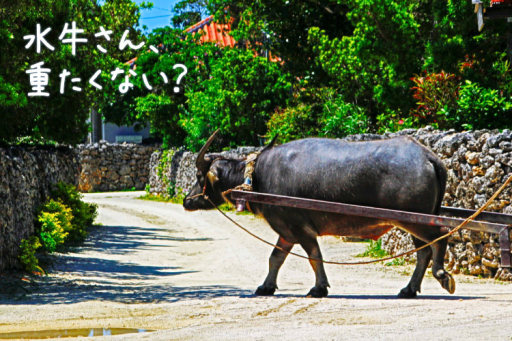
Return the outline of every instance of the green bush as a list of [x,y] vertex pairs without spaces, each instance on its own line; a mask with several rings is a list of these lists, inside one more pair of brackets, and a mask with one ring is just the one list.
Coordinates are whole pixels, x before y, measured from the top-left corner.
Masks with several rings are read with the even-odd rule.
[[415,86],[410,89],[414,91],[413,98],[416,100],[417,106],[411,113],[418,118],[421,124],[435,124],[442,128],[446,128],[449,124],[441,113],[443,108],[455,108],[457,103],[459,87],[459,78],[452,74],[442,71],[439,73],[426,73],[422,76],[416,76],[410,79],[414,82]]
[[204,143],[209,135],[218,127],[221,131],[220,138],[216,141],[218,147],[244,145],[253,145],[259,142],[258,135],[265,134],[267,122],[271,113],[279,107],[283,107],[290,96],[290,75],[282,71],[280,64],[269,61],[265,58],[255,56],[253,51],[249,50],[227,48],[223,50],[219,58],[210,62],[211,72],[208,79],[203,80],[201,84],[203,88],[184,94],[188,97],[187,108],[181,115],[180,123],[187,134],[185,144],[189,149],[198,150]]
[[282,111],[278,111],[272,115],[270,119],[267,123],[268,135],[272,137],[279,133],[278,143],[284,143],[293,140],[311,136],[315,136],[318,135],[318,124],[316,118],[313,113],[312,107],[310,105],[300,104],[297,106],[288,108]]
[[378,258],[382,258],[390,255],[389,254],[389,253],[383,249],[382,248],[382,243],[381,239],[376,240],[378,241],[372,240],[368,240],[369,243],[366,250],[362,253],[357,255],[357,257],[365,257]]
[[49,252],[54,252],[58,247],[60,245],[64,244],[69,234],[73,229],[71,222],[73,218],[70,207],[69,208],[63,204],[52,199],[44,205],[38,217],[38,221],[41,223],[40,230],[40,236],[45,250]]
[[452,108],[446,107],[441,110],[441,113],[450,126],[457,129],[483,129],[510,128],[512,125],[512,99],[501,95],[498,90],[485,88],[476,83],[467,80],[460,88],[460,92],[456,108]]
[[43,211],[38,217],[38,220],[41,224],[41,229],[40,234],[43,245],[46,251],[51,252],[55,252],[58,246],[64,243],[65,239],[68,235],[64,230],[62,226],[61,222],[58,217],[58,213],[51,213]]
[[295,98],[292,105],[273,114],[267,123],[268,135],[272,137],[279,133],[279,142],[286,142],[300,138],[316,136],[330,137],[334,137],[338,138],[353,134],[359,134],[368,132],[370,124],[368,117],[363,109],[356,105],[345,102],[342,96],[337,94],[332,88],[301,88]]
[[20,246],[20,253],[19,257],[20,261],[24,268],[28,272],[44,272],[38,264],[38,259],[35,254],[36,252],[42,245],[38,237],[36,236],[32,236],[27,239],[22,239]]
[[320,131],[320,135],[327,137],[338,138],[344,137],[348,135],[368,133],[370,124],[368,117],[364,111],[364,109],[353,104],[344,102],[344,101],[340,95],[334,99],[326,102],[323,107],[323,113],[320,122],[321,127]]
[[376,117],[377,125],[377,133],[382,134],[386,132],[394,132],[409,128],[417,128],[421,126],[419,122],[418,123],[418,118],[414,116],[404,117],[395,112],[391,111],[392,112],[386,112],[381,114]]
[[59,182],[52,192],[52,198],[55,200],[60,202],[71,209],[72,217],[71,223],[72,227],[67,238],[67,242],[75,243],[83,241],[87,235],[87,228],[91,226],[97,214],[97,205],[86,203],[82,201],[82,194],[77,191],[74,185]]

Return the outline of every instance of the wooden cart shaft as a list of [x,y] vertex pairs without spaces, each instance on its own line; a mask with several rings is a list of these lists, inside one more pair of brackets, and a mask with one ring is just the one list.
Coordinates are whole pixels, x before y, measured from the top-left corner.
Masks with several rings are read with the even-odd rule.
[[[245,206],[244,202],[248,202],[289,207],[326,212],[357,216],[393,221],[454,228],[461,224],[465,219],[475,212],[474,210],[463,209],[450,207],[442,207],[440,213],[449,216],[427,214],[405,211],[348,204],[320,200],[263,193],[234,190],[230,193],[232,200]],[[499,234],[501,254],[501,266],[511,268],[510,238],[509,230],[512,224],[512,215],[488,212],[483,212],[476,218],[479,220],[474,220],[466,224],[464,228],[476,231]]]

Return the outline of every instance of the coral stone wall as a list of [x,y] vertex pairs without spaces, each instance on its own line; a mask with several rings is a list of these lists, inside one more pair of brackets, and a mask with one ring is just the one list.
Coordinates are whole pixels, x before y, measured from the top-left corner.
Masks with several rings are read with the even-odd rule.
[[149,167],[151,155],[157,148],[156,146],[148,146],[133,144],[112,144],[102,141],[101,142],[87,145],[80,145],[77,147],[81,169],[79,180],[79,190],[84,192],[99,191],[111,191],[129,189],[134,188],[139,190],[144,189],[149,180]]
[[[501,132],[484,130],[478,131],[457,133],[453,131],[444,132],[434,131],[430,129],[421,129],[417,131],[409,131],[405,132],[434,151],[443,160],[448,172],[448,180],[443,205],[472,209],[477,209],[482,206],[512,173],[512,133],[509,129]],[[500,252],[498,235],[466,230],[461,230],[450,237],[449,244],[445,261],[447,269],[457,273],[462,272],[478,276],[491,277],[503,280],[512,280],[512,276],[509,271],[500,268]],[[383,236],[383,248],[392,254],[396,254],[413,248],[413,244],[409,234],[396,229]],[[511,202],[512,188],[508,187],[486,210],[512,214],[512,207]]]
[[61,181],[77,185],[79,166],[78,157],[76,151],[67,147],[9,147],[0,149],[0,271],[18,266],[18,259],[19,247],[22,239],[27,237],[34,233],[34,221],[39,207],[49,194],[53,184]]
[[[164,194],[168,193],[165,182],[161,180],[164,176],[168,181],[172,182],[175,187],[184,191],[185,193],[189,191],[196,182],[196,169],[195,164],[198,153],[192,153],[188,151],[178,150],[172,150],[171,154],[173,154],[170,162],[162,168],[161,163],[162,151],[160,150],[153,153],[150,163],[150,177],[149,175],[150,192],[154,194]],[[229,158],[243,158],[251,153],[262,149],[262,147],[239,147],[239,148],[214,154]],[[162,176],[159,175],[159,166],[162,171]]]

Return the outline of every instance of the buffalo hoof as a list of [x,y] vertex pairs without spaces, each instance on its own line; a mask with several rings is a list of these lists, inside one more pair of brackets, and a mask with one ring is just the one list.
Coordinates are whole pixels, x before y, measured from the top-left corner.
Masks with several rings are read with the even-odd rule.
[[408,287],[403,288],[400,292],[397,297],[400,298],[416,298],[417,296],[417,292],[412,290],[407,286]]
[[436,277],[440,283],[442,287],[446,290],[452,295],[455,291],[455,286],[456,288],[455,282],[453,278],[450,274],[443,270],[439,270],[437,273]]
[[258,287],[255,293],[255,295],[260,296],[272,296],[274,293],[276,289],[275,287],[266,287],[262,285]]
[[325,297],[329,294],[328,293],[327,287],[324,287],[316,286],[312,288],[306,296],[306,297],[313,298],[320,298]]

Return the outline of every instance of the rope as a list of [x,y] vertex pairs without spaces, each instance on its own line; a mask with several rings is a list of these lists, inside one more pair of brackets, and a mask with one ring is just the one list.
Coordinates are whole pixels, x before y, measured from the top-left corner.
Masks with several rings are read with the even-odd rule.
[[448,237],[456,232],[472,221],[493,202],[496,198],[512,181],[512,175],[510,175],[503,185],[497,190],[489,200],[472,215],[466,219],[454,229],[432,241],[415,249],[392,256],[374,260],[355,262],[344,262],[326,261],[321,259],[308,257],[289,251],[285,250],[277,245],[269,242],[251,232],[219,209],[206,195],[204,196],[211,204],[214,208],[235,225],[250,235],[258,240],[283,252],[304,259],[312,261],[319,261],[326,264],[341,265],[360,265],[371,264],[386,261],[405,256],[418,251],[434,244]]

